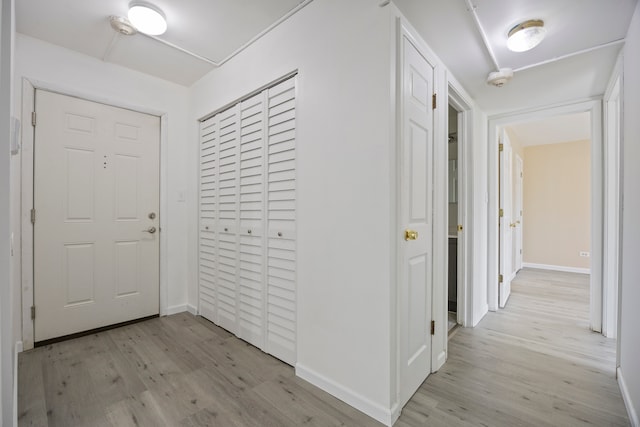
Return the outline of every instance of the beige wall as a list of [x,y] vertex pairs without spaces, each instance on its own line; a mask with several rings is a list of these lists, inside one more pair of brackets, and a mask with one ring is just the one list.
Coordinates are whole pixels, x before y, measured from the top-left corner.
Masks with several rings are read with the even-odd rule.
[[525,147],[524,181],[523,248],[524,262],[578,268],[590,268],[590,258],[580,257],[579,252],[583,251],[590,252],[590,140]]

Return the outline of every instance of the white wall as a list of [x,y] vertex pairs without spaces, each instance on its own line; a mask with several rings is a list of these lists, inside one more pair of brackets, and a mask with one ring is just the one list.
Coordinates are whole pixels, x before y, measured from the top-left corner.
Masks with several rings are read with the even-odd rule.
[[636,426],[640,425],[638,417],[640,410],[640,337],[640,311],[637,306],[640,301],[640,264],[638,258],[640,251],[640,193],[637,186],[640,181],[640,143],[640,77],[640,2],[636,7],[626,39],[623,56],[623,193],[623,214],[621,235],[622,241],[622,275],[620,287],[621,298],[621,320],[619,333],[620,349],[619,359],[620,363],[619,379],[628,409]]
[[[16,41],[14,87],[15,95],[14,115],[21,117],[22,79],[26,78],[38,85],[104,102],[157,114],[167,114],[167,139],[163,141],[161,185],[164,191],[161,195],[162,232],[167,239],[167,253],[163,255],[167,263],[160,268],[167,282],[166,307],[173,311],[184,309],[187,298],[186,284],[187,280],[187,203],[178,201],[179,192],[187,190],[187,159],[189,134],[187,130],[188,88],[112,64],[29,37],[17,33]],[[12,185],[12,200],[19,200],[20,183],[15,181]],[[20,232],[20,225],[17,219],[12,226],[17,237]],[[20,289],[20,277],[14,277],[14,289]],[[19,170],[14,176],[20,178]],[[20,162],[14,162],[18,169]]]
[[[390,379],[390,287],[392,254],[390,248],[394,196],[390,188],[393,156],[390,140],[391,20],[388,10],[369,0],[324,0],[313,2],[269,34],[220,68],[210,73],[192,87],[190,185],[195,191],[197,180],[197,119],[291,71],[298,70],[297,123],[298,243],[298,328],[297,373],[374,416],[387,417],[392,399]],[[197,272],[197,205],[191,202],[190,262],[192,273]],[[193,276],[190,280],[189,303],[197,304],[197,283]]]
[[3,0],[0,6],[0,424],[7,427],[13,424],[14,408],[14,349],[12,333],[13,328],[12,305],[12,292],[10,284],[10,267],[11,263],[9,242],[10,236],[10,153],[9,146],[11,105],[12,101],[11,84],[13,61],[13,0]]

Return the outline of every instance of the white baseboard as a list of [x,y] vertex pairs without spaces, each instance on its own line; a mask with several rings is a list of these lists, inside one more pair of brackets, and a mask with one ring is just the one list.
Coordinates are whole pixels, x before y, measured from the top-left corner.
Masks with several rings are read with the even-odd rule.
[[198,314],[197,313],[197,310],[195,306],[188,304],[182,304],[184,305],[179,305],[168,307],[165,314],[166,316],[184,312],[188,312],[194,315]]
[[23,350],[23,342],[18,340],[15,344],[14,363],[14,368],[13,391],[13,420],[14,426],[18,426],[18,361],[19,355]]
[[620,367],[617,367],[617,378],[619,386],[628,414],[632,427],[640,427],[640,420],[637,412],[633,405],[633,402],[630,395],[627,387]]
[[565,266],[552,265],[531,263],[526,263],[526,262],[522,264],[524,268],[530,268],[557,271],[576,273],[586,274],[590,274],[590,268],[581,268]]
[[394,417],[391,410],[380,405],[344,386],[298,363],[295,368],[296,375],[301,378],[325,391],[346,403],[387,426],[391,426],[397,417],[400,411],[393,411],[398,413]]

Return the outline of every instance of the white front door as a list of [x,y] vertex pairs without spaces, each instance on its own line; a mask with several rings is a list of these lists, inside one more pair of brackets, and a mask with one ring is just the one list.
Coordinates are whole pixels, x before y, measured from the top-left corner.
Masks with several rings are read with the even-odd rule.
[[34,165],[34,276],[35,338],[36,342],[157,314],[159,310],[159,158],[160,124],[158,117],[40,90],[36,90],[35,104],[37,123],[35,130]]
[[400,229],[397,230],[401,261],[400,270],[400,344],[401,380],[400,391],[401,407],[405,404],[426,378],[431,370],[431,335],[430,328],[432,316],[432,213],[433,115],[431,101],[433,90],[433,66],[424,58],[410,41],[403,36],[402,52],[403,60],[401,104],[402,112],[402,133],[399,154],[401,160],[400,173]]
[[510,294],[510,286],[513,269],[513,254],[512,250],[513,240],[512,230],[515,226],[512,217],[512,171],[511,148],[506,132],[503,133],[500,155],[500,211],[500,276],[502,280],[499,284],[499,307],[503,308],[505,306]]

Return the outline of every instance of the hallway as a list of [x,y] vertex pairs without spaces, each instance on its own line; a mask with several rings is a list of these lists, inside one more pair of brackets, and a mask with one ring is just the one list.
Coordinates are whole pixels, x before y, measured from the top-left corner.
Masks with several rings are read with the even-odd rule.
[[[40,348],[19,355],[19,426],[96,425],[110,426],[139,425],[228,426],[294,426],[305,424],[320,426],[375,426],[380,424],[319,389],[294,376],[292,368],[250,346],[201,318],[184,313],[148,321]],[[443,369],[428,378],[404,409],[396,427],[439,426],[517,426],[630,425],[614,375],[615,342],[588,330],[588,276],[526,269],[520,272],[513,284],[512,296],[504,310],[489,313],[476,328],[458,328],[449,342],[449,358]]]
[[629,426],[627,415],[615,376],[615,341],[588,330],[589,300],[589,275],[530,269],[522,269],[512,283],[512,293],[505,309],[497,312],[489,312],[476,328],[459,328],[449,342],[449,357],[442,370],[428,378],[404,409],[396,427],[425,425],[434,426],[456,426],[473,425],[496,426],[568,426],[589,424],[600,426]]

